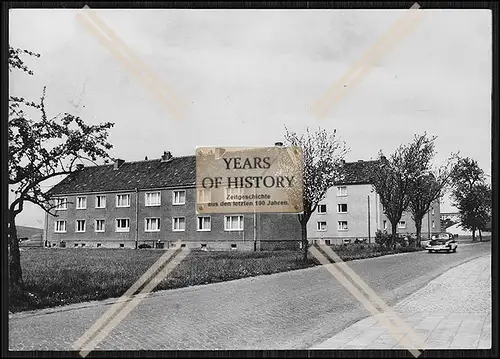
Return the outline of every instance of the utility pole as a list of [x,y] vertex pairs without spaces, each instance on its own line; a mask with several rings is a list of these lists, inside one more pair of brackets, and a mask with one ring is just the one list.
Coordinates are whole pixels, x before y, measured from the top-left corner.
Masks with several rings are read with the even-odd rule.
[[367,198],[368,208],[368,241],[369,245],[371,241],[371,237],[370,218],[370,198],[368,194]]
[[430,220],[430,211],[428,211],[428,238],[430,241],[431,237],[431,233]]

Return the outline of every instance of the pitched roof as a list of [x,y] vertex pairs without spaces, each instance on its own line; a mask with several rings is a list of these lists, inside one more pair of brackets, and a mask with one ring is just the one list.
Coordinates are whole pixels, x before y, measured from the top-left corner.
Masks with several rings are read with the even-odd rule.
[[375,169],[379,162],[378,160],[373,160],[369,161],[365,161],[349,162],[345,163],[341,172],[341,180],[335,184],[341,185],[364,184],[370,184],[371,182],[370,178],[373,170]]
[[191,186],[195,184],[196,176],[196,156],[185,156],[183,157],[173,157],[169,162],[163,162],[159,159],[133,162],[124,162],[116,171],[113,164],[107,165],[85,167],[69,175],[49,191],[50,195],[70,194],[127,190],[172,187],[181,186]]
[[[137,188],[142,190],[146,189],[195,186],[196,177],[196,156],[185,156],[181,157],[173,157],[169,162],[163,162],[159,159],[123,163],[118,170],[114,170],[114,164],[86,167],[69,175],[50,190],[49,195],[76,194],[94,192],[129,191]],[[344,164],[340,180],[336,184],[340,185],[361,184],[370,184],[370,173],[378,161],[358,161]]]

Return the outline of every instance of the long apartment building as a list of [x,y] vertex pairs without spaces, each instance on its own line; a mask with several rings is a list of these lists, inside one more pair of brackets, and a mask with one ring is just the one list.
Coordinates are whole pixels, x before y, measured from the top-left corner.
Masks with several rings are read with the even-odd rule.
[[130,162],[117,160],[111,165],[81,167],[51,189],[50,195],[57,204],[56,217],[47,214],[46,221],[47,240],[50,246],[120,248],[137,248],[143,243],[155,248],[171,248],[179,241],[185,246],[202,249],[230,249],[259,250],[283,248],[294,248],[299,245],[301,232],[297,214],[262,214],[256,213],[196,215],[196,156],[173,157],[168,151],[158,159]]

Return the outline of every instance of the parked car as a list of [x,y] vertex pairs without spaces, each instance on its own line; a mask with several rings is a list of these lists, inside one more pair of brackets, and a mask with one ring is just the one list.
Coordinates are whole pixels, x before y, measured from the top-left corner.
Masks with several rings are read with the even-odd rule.
[[438,234],[432,235],[430,242],[424,247],[430,252],[428,253],[435,252],[443,251],[452,252],[456,252],[458,245],[452,233],[443,232]]

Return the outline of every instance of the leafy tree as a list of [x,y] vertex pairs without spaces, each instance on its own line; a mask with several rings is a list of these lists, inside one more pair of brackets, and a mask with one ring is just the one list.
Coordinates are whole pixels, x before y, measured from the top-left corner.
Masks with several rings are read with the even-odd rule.
[[378,194],[385,214],[391,223],[392,247],[396,246],[398,236],[397,231],[397,225],[401,218],[404,212],[408,210],[415,187],[428,172],[428,164],[434,150],[434,143],[435,137],[429,138],[425,133],[422,135],[414,135],[414,141],[406,145],[401,145],[387,158],[380,152],[378,162],[371,174],[371,178],[374,189]]
[[492,197],[491,188],[486,184],[484,172],[479,166],[476,161],[468,157],[462,158],[458,156],[458,160],[453,169],[452,176],[453,184],[454,188],[452,194],[453,204],[457,207],[459,211],[461,227],[472,232],[473,241],[476,241],[476,230],[479,230],[480,236],[480,240],[482,240],[481,231],[485,229],[487,223],[491,217],[491,205]]
[[308,127],[306,133],[300,135],[287,129],[285,135],[285,141],[288,146],[296,146],[302,148],[303,164],[303,212],[297,216],[302,228],[302,244],[304,252],[304,260],[307,260],[308,247],[307,224],[312,214],[316,209],[320,201],[324,199],[328,191],[339,179],[343,159],[348,151],[344,143],[337,138],[337,131],[329,132],[324,129],[319,129],[315,132],[311,132]]
[[[19,247],[16,226],[16,218],[23,210],[25,202],[30,202],[40,207],[51,215],[56,215],[52,212],[55,207],[47,193],[42,191],[42,184],[49,179],[63,175],[67,175],[78,169],[78,163],[90,162],[95,163],[99,160],[108,158],[108,150],[112,148],[111,144],[107,142],[108,132],[114,123],[106,123],[95,125],[88,125],[79,117],[66,113],[51,117],[47,115],[45,104],[45,87],[39,102],[29,101],[21,97],[9,95],[8,144],[9,157],[8,161],[9,187],[15,198],[9,203],[8,214],[9,268],[10,291],[14,295],[24,292]],[[34,75],[33,71],[27,67],[22,59],[22,55],[28,55],[37,57],[41,55],[28,51],[9,47],[9,71],[19,70],[29,75]]]

